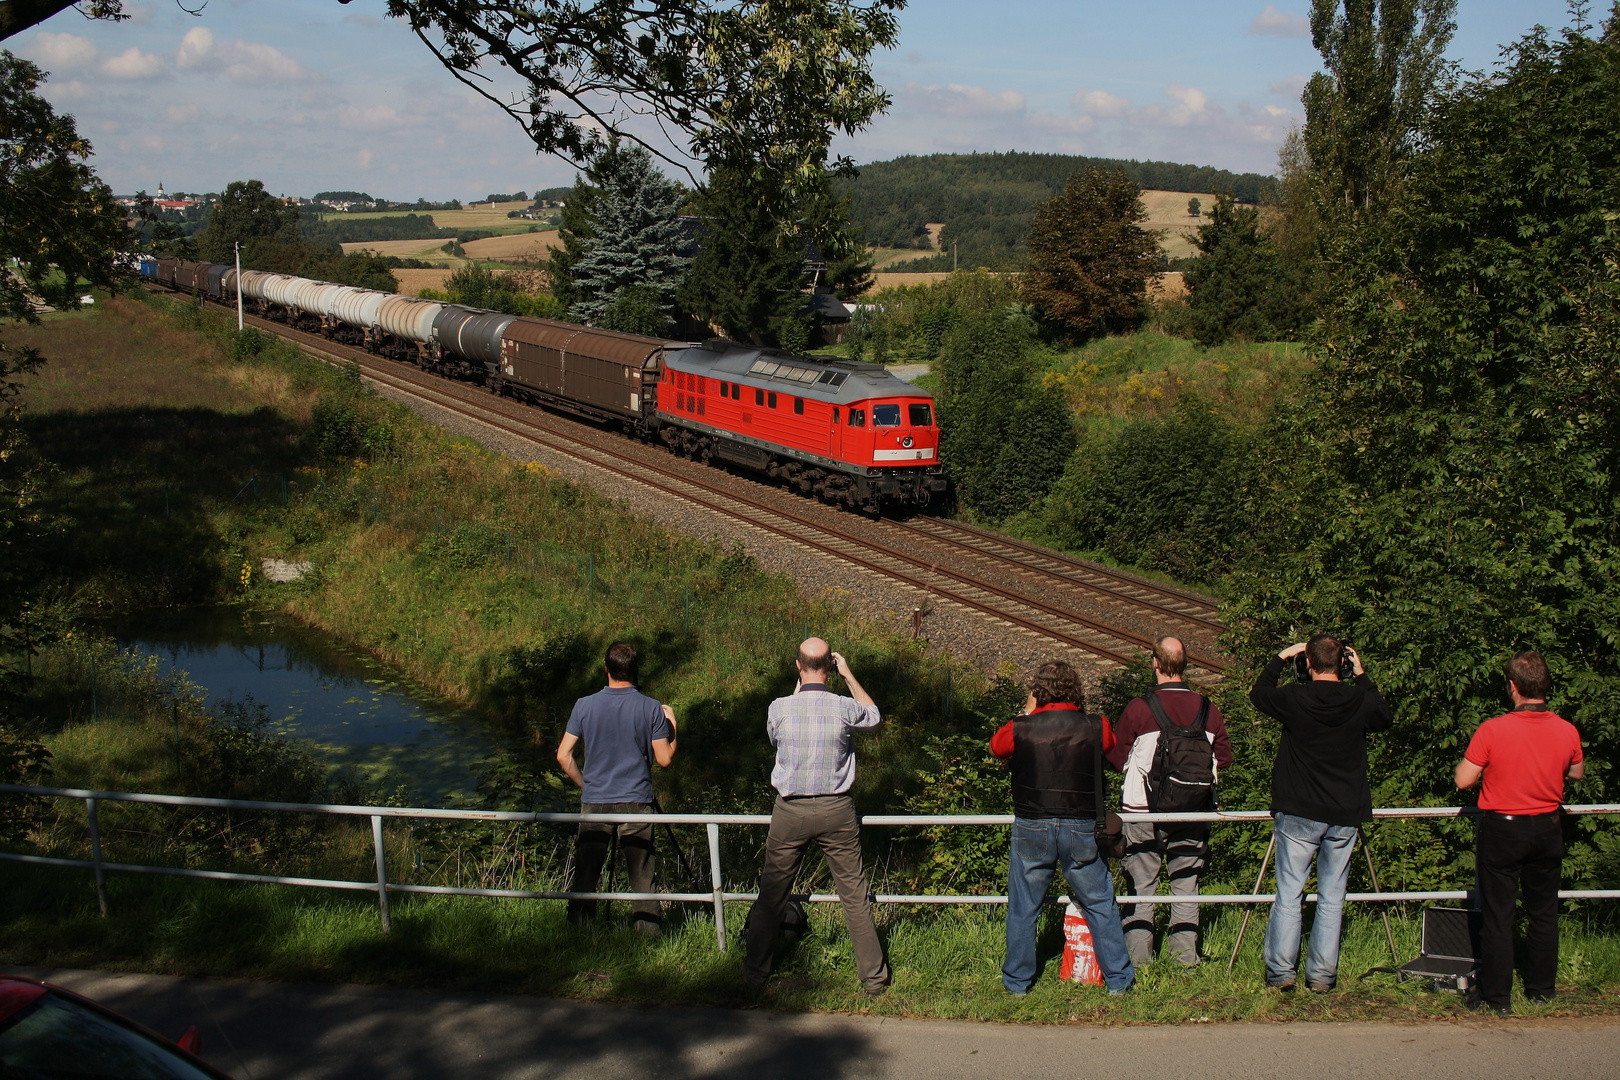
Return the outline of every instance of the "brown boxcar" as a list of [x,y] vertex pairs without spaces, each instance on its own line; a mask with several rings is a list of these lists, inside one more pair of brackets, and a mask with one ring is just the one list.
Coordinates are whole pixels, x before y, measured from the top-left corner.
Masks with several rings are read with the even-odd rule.
[[641,421],[650,411],[649,397],[655,393],[663,351],[669,343],[659,339],[544,320],[520,318],[509,323],[503,332],[500,373],[502,381],[515,390],[547,399],[549,403],[597,418]]

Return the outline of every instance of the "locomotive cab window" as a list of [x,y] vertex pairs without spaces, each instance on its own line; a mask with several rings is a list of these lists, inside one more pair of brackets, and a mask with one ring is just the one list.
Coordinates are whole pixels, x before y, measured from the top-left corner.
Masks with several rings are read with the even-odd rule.
[[794,410],[795,414],[803,415],[805,411],[804,398],[794,397]]
[[882,404],[873,406],[872,410],[873,426],[878,427],[896,427],[900,425],[900,408],[898,404]]
[[848,416],[848,426],[855,427],[864,427],[866,418],[864,409],[850,408]]
[[835,427],[839,422],[839,408],[835,406],[832,410],[832,423]]
[[908,415],[910,426],[915,427],[926,427],[931,426],[932,422],[931,408],[928,404],[918,403],[913,403],[908,406]]

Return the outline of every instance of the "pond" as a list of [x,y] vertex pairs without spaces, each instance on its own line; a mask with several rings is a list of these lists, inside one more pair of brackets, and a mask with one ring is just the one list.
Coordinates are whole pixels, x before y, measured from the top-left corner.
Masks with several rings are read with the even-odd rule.
[[206,693],[209,702],[250,700],[266,709],[277,732],[306,742],[331,769],[351,768],[367,781],[406,785],[412,803],[443,806],[475,795],[483,761],[500,745],[490,723],[408,684],[372,658],[286,616],[231,608],[205,608],[145,613],[106,624],[105,629],[122,647],[157,656],[165,670],[178,669]]

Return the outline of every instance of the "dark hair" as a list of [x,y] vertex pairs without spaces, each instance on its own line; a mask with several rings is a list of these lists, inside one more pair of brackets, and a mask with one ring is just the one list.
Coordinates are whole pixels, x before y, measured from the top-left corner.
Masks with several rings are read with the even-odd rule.
[[1316,634],[1307,643],[1307,655],[1310,668],[1318,674],[1329,675],[1338,675],[1343,655],[1343,647],[1336,638],[1328,634]]
[[616,681],[637,682],[639,664],[637,651],[633,645],[628,642],[619,641],[610,645],[605,655],[605,667],[610,678]]
[[1158,639],[1151,648],[1152,654],[1157,662],[1158,670],[1167,675],[1181,675],[1186,667],[1186,653],[1184,644],[1175,636],[1166,636]]
[[1039,707],[1057,703],[1072,703],[1084,711],[1084,691],[1079,675],[1071,665],[1061,660],[1054,660],[1043,664],[1032,677],[1029,688]]
[[1544,658],[1537,651],[1523,651],[1510,658],[1504,666],[1505,677],[1515,684],[1523,697],[1533,699],[1545,699],[1550,691],[1550,673]]
[[831,671],[833,667],[831,656],[832,651],[829,645],[826,652],[817,656],[808,656],[801,645],[797,658],[799,665],[805,673],[814,672],[825,674]]

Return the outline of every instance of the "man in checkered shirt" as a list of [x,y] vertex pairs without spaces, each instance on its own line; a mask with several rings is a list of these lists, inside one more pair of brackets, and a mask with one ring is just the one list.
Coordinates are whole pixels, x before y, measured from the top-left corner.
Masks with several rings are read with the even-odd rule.
[[[875,998],[885,992],[892,978],[875,927],[861,853],[858,818],[849,792],[855,777],[853,731],[874,728],[882,721],[877,706],[855,678],[846,661],[822,639],[812,637],[801,645],[796,662],[800,679],[793,695],[775,700],[769,708],[767,732],[778,753],[771,784],[777,790],[756,903],[749,916],[742,973],[745,984],[752,990],[762,989],[771,971],[774,948],[792,886],[810,842],[820,844],[840,897],[864,991]],[[852,697],[836,695],[827,690],[826,679],[833,668],[845,679]]]

